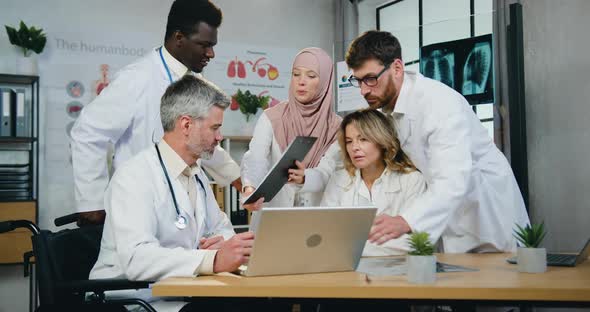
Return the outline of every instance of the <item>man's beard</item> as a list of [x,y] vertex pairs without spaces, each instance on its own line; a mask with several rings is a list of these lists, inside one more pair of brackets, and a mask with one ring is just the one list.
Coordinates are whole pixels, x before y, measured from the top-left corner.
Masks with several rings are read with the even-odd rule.
[[211,159],[213,152],[213,150],[209,151],[203,151],[200,153],[200,157],[199,158],[204,160],[208,160]]
[[[386,82],[386,88],[382,96],[380,97],[369,96],[369,98],[376,100],[376,103],[370,104],[367,102],[372,109],[383,109],[385,110],[392,109],[392,107],[386,107],[391,104],[394,98],[396,97],[397,91],[391,79]],[[366,101],[369,99],[365,97]]]
[[187,143],[187,146],[188,150],[197,155],[199,155],[199,158],[202,159],[207,160],[211,158],[214,151],[216,145],[209,149],[208,147],[204,146],[203,146],[199,143]]

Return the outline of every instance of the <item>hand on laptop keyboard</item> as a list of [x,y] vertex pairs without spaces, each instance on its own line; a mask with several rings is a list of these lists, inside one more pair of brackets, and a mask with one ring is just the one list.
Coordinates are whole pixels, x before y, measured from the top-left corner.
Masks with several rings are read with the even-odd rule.
[[214,273],[227,272],[233,272],[241,265],[247,263],[251,253],[254,240],[254,233],[250,232],[244,232],[233,236],[232,238],[224,242],[219,250],[217,251],[214,262]]

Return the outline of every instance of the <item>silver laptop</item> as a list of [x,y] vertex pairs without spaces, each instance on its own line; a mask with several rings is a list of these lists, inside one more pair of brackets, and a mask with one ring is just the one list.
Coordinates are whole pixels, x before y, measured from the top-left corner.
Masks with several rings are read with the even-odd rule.
[[360,207],[305,207],[283,208],[264,208],[252,215],[251,229],[255,234],[254,245],[248,265],[241,270],[241,274],[247,276],[257,276],[344,271],[353,271],[358,264],[377,210],[375,206],[364,206]]

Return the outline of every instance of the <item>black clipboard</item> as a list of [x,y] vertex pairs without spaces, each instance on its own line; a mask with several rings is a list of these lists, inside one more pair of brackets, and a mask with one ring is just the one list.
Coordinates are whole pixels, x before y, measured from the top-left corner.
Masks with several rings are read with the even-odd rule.
[[282,188],[288,182],[288,169],[292,168],[296,168],[295,163],[296,160],[303,161],[309,151],[316,141],[317,137],[311,137],[297,136],[289,145],[285,150],[279,161],[273,166],[253,193],[244,200],[244,204],[253,203],[263,196],[265,202],[269,202]]

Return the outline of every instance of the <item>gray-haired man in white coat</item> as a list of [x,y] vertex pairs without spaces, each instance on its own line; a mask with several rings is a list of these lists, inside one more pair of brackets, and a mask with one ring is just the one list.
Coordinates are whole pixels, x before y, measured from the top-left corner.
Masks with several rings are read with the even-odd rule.
[[[162,141],[149,147],[132,158],[117,170],[109,184],[105,196],[106,219],[99,257],[90,274],[90,279],[109,278],[126,278],[132,280],[156,281],[172,276],[192,276],[233,271],[248,260],[252,247],[254,234],[250,232],[235,234],[228,218],[219,208],[209,185],[209,181],[197,161],[208,154],[212,153],[222,138],[221,131],[224,110],[230,103],[229,98],[213,84],[193,76],[186,76],[169,86],[162,98],[161,117],[165,133]],[[177,311],[184,302],[155,302],[155,306],[171,306]]]

